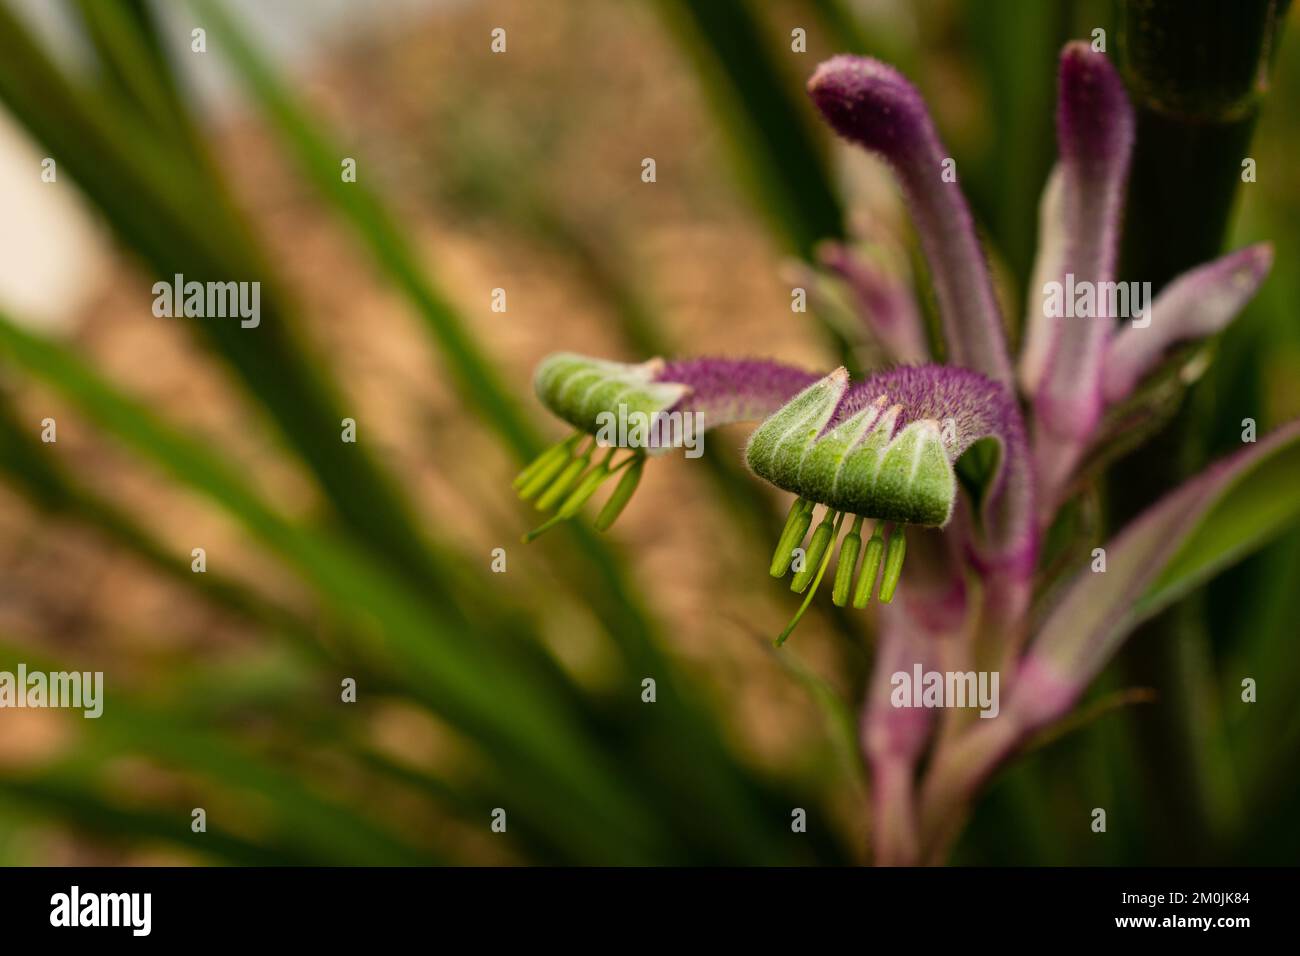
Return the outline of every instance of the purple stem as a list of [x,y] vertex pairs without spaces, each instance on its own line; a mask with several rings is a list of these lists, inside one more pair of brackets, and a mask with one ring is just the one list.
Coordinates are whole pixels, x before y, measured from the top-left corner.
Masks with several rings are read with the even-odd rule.
[[773,360],[751,359],[694,358],[666,362],[655,381],[685,384],[692,390],[674,410],[703,412],[706,428],[735,422],[761,420],[771,415],[797,394],[823,376]]

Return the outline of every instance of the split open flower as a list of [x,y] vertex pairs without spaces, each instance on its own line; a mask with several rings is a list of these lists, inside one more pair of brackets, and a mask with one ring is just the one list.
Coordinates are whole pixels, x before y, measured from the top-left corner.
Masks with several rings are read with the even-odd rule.
[[720,425],[766,417],[817,377],[811,373],[776,362],[721,359],[703,359],[669,362],[657,358],[641,364],[618,363],[569,353],[556,353],[541,361],[534,376],[535,391],[545,407],[578,430],[534,460],[514,480],[521,499],[535,500],[538,510],[555,512],[551,518],[524,537],[530,541],[560,522],[574,517],[604,484],[620,471],[625,472],[596,519],[597,528],[604,531],[616,521],[635,491],[647,459],[684,447],[688,456],[699,452],[703,431]]
[[[550,356],[539,367],[534,378],[537,393],[550,410],[579,430],[540,455],[517,476],[514,483],[522,500],[535,500],[538,510],[555,512],[552,517],[523,538],[529,542],[556,524],[575,516],[606,482],[622,472],[614,491],[595,521],[602,531],[613,525],[637,487],[648,453],[666,451],[667,443],[659,442],[661,417],[689,391],[684,385],[655,381],[664,366],[660,359],[634,366],[565,353]],[[618,463],[613,460],[620,448],[628,453]],[[609,437],[602,443],[597,438],[608,429]],[[618,441],[620,412],[622,425],[622,442]]]
[[[642,443],[600,432],[601,423],[632,409],[654,423],[674,414],[699,416],[703,428],[746,419],[759,422],[745,455],[752,472],[795,497],[768,570],[806,596],[778,644],[801,618],[839,549],[831,601],[864,608],[876,587],[882,603],[875,668],[863,706],[863,750],[872,771],[875,855],[885,864],[940,860],[979,785],[1030,737],[1067,713],[1135,625],[1261,541],[1296,514],[1278,506],[1269,518],[1222,526],[1222,515],[1300,464],[1300,423],[1287,426],[1178,488],[1106,544],[1111,573],[1097,575],[1077,562],[1064,580],[1039,568],[1045,535],[1086,474],[1085,466],[1114,436],[1107,424],[1164,365],[1182,360],[1175,346],[1220,332],[1252,297],[1272,266],[1267,244],[1242,249],[1176,277],[1152,301],[1116,281],[1121,215],[1135,123],[1121,80],[1105,55],[1073,42],[1061,53],[1057,118],[1059,160],[1042,194],[1039,241],[1020,356],[1013,363],[991,274],[953,167],[919,93],[896,69],[864,57],[838,56],[820,65],[807,86],[813,102],[837,134],[884,160],[896,175],[928,263],[943,339],[933,352],[913,292],[844,245],[825,247],[821,258],[864,311],[862,326],[896,366],[852,384],[843,368],[822,376],[776,362],[714,358],[626,365],[568,355],[551,356],[537,370],[537,391],[545,406],[579,430],[529,466],[517,481],[521,495],[557,512],[541,529],[575,514],[603,483],[626,470],[596,523],[607,528],[629,498],[647,458],[673,445],[652,427]],[[892,705],[890,674],[939,662],[999,669],[1004,696],[995,718],[970,724],[959,711],[918,713]],[[1079,290],[1078,308],[1058,308],[1065,290]],[[909,536],[916,545],[903,573]]]

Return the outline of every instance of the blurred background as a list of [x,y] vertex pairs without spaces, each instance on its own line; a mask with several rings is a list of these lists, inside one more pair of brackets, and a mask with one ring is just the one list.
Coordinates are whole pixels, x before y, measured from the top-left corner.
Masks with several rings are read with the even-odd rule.
[[[815,64],[836,51],[871,53],[901,66],[927,96],[985,236],[1009,317],[1022,315],[1040,191],[1054,157],[1055,62],[1062,43],[1103,29],[1114,56],[1168,2],[888,0],[564,0],[226,1],[0,0],[0,668],[103,670],[104,717],[52,710],[0,710],[0,860],[3,864],[862,863],[871,855],[856,719],[872,651],[871,620],[822,604],[779,656],[768,641],[793,608],[764,571],[786,502],[739,467],[745,427],[709,433],[705,459],[656,461],[620,522],[605,536],[575,522],[525,547],[518,536],[538,521],[509,487],[517,468],[565,432],[531,397],[531,368],[547,352],[570,349],[635,362],[653,355],[767,355],[813,368],[875,362],[864,328],[814,263],[819,240],[893,238],[916,261],[905,218],[880,168],[833,145],[802,93]],[[1095,692],[1143,691],[1032,753],[994,780],[954,856],[961,864],[1293,863],[1300,848],[1300,657],[1300,534],[1293,533],[1211,582],[1147,640],[1136,641]],[[1239,443],[1243,416],[1267,429],[1300,413],[1300,191],[1296,30],[1259,31],[1288,4],[1248,0],[1213,32],[1160,21],[1167,67],[1189,42],[1203,82],[1244,83],[1231,97],[1175,103],[1185,127],[1151,134],[1130,206],[1129,267],[1162,278],[1231,246],[1271,239],[1278,263],[1259,297],[1213,348],[1213,360],[1155,447],[1125,461],[1099,497],[1115,520]],[[152,284],[180,272],[188,279],[260,280],[262,323],[154,317]],[[1187,76],[1139,69],[1128,76],[1154,109]],[[1237,706],[1242,677],[1268,675],[1257,705]],[[807,313],[791,312],[792,286],[820,289]],[[1094,806],[1111,807],[1104,840],[1086,826]],[[1256,181],[1241,183],[1240,156],[1256,159]],[[339,441],[343,418],[356,420],[356,444]],[[791,832],[793,809],[807,810],[807,833]],[[40,441],[45,418],[57,422],[57,443]],[[191,571],[192,548],[204,548],[207,571]],[[193,808],[206,810],[206,833],[191,830]]]

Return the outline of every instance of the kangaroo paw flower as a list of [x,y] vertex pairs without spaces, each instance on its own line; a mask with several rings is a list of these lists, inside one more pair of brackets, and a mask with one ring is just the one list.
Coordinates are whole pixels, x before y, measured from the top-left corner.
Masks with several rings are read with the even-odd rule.
[[[607,530],[623,511],[639,483],[647,454],[661,454],[673,446],[673,421],[669,411],[691,392],[689,384],[661,379],[666,364],[659,358],[640,364],[619,363],[568,353],[555,353],[540,363],[534,377],[536,393],[549,410],[579,430],[540,455],[517,476],[513,484],[522,500],[534,500],[538,510],[555,514],[522,538],[527,543],[563,521],[573,518],[606,482],[621,471],[622,475],[595,521],[599,530]],[[614,464],[615,451],[622,448],[630,454]]]
[[[519,497],[554,515],[524,537],[527,542],[575,515],[615,474],[623,473],[594,522],[598,530],[607,530],[623,512],[640,482],[647,459],[683,446],[692,458],[702,451],[699,444],[703,431],[717,425],[766,417],[817,377],[813,374],[784,364],[758,360],[698,359],[669,362],[657,358],[641,364],[621,363],[569,353],[556,353],[545,358],[537,368],[533,381],[539,399],[554,414],[578,430],[534,459],[513,481]],[[628,450],[629,455],[616,463],[613,458],[616,449]]]
[[[831,558],[841,525],[852,515],[852,527],[840,545],[832,599],[838,605],[866,606],[879,576],[879,600],[889,603],[898,585],[906,551],[905,526],[943,527],[949,523],[958,491],[955,461],[978,441],[993,438],[1003,452],[984,498],[986,505],[995,498],[997,533],[1032,537],[1022,423],[1006,388],[968,370],[934,366],[898,368],[851,387],[842,367],[804,389],[754,430],[746,450],[746,463],[755,474],[796,496],[770,566],[772,576],[783,577],[811,525],[817,504],[827,508],[811,538],[791,587],[806,600],[777,642],[783,642],[807,608]],[[873,534],[863,548],[860,534],[865,519],[873,522]],[[864,562],[854,581],[855,565],[861,551]]]

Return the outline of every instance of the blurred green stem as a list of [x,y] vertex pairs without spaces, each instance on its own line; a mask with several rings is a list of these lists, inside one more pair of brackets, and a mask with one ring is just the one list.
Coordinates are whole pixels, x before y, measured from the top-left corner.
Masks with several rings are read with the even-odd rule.
[[771,215],[781,237],[793,251],[810,260],[816,243],[822,239],[843,237],[843,216],[825,162],[812,133],[811,113],[794,84],[787,83],[762,24],[752,6],[740,0],[658,0],[671,27],[696,62],[704,90],[724,127],[733,135],[742,171],[747,169],[761,207]]

